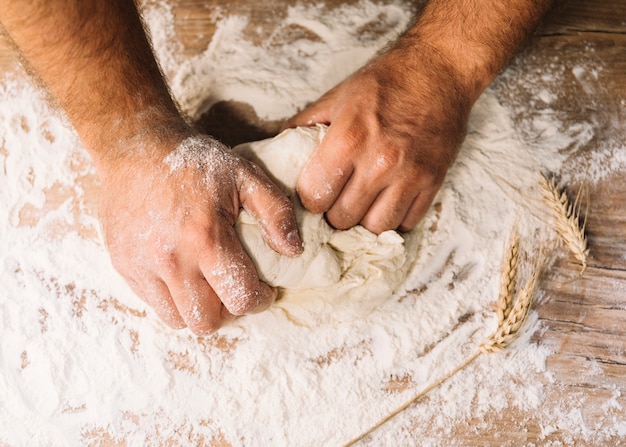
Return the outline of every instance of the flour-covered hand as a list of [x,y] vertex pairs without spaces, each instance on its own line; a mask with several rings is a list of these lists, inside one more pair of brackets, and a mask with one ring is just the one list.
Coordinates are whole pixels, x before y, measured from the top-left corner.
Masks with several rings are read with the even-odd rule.
[[263,310],[273,301],[276,291],[260,281],[254,266],[240,244],[233,227],[241,206],[257,218],[268,243],[279,252],[288,255],[298,254],[301,248],[291,203],[258,167],[242,159],[210,137],[197,134],[181,114],[156,63],[135,2],[127,0],[90,1],[87,9],[80,0],[52,0],[32,3],[0,0],[0,20],[39,76],[63,107],[93,160],[102,182],[101,217],[106,240],[113,263],[139,295],[148,301],[167,323],[176,327],[188,326],[196,333],[212,332],[233,316]]
[[234,316],[257,312],[267,308],[277,295],[275,289],[260,281],[252,262],[240,244],[233,226],[241,206],[257,219],[268,244],[280,253],[293,256],[300,253],[301,246],[291,203],[276,185],[272,183],[259,167],[243,159],[209,136],[194,135],[180,141],[174,151],[151,150],[119,160],[109,169],[100,169],[103,182],[101,217],[107,244],[113,263],[138,295],[144,298],[169,326],[180,328],[187,326],[195,333],[202,334],[213,332]]

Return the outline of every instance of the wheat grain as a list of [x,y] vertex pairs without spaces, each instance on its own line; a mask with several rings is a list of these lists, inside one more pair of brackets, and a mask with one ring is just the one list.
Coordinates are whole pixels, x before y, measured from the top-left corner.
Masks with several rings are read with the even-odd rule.
[[587,239],[585,234],[586,220],[581,225],[580,221],[581,203],[581,194],[582,188],[578,193],[575,201],[572,205],[565,192],[556,181],[554,177],[550,177],[542,173],[541,175],[542,183],[541,181],[543,195],[551,209],[555,222],[555,229],[576,259],[580,262],[582,267],[580,275],[583,274],[587,266],[587,257],[589,253],[589,249],[587,246]]

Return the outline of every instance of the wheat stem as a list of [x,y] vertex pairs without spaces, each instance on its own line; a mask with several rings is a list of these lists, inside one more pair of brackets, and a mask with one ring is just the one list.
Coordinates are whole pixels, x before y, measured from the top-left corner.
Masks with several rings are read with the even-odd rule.
[[513,306],[509,310],[507,318],[499,324],[495,332],[487,338],[485,342],[479,346],[479,350],[486,353],[502,351],[512,344],[514,340],[518,337],[525,322],[529,314],[534,298],[538,282],[539,274],[539,270],[534,270],[524,286],[520,291]]
[[497,311],[498,319],[498,325],[496,329],[478,348],[472,355],[444,376],[422,390],[411,399],[389,414],[359,436],[346,443],[344,447],[352,446],[369,435],[414,404],[431,391],[439,386],[472,363],[482,354],[502,351],[512,344],[515,339],[519,336],[530,312],[540,276],[542,257],[538,256],[537,266],[531,273],[523,288],[516,295],[515,291],[518,273],[519,249],[519,238],[516,232],[512,232],[510,244],[503,265]]
[[357,437],[346,443],[343,447],[348,447],[352,446],[366,437],[375,431],[390,420],[411,406],[428,393],[442,384],[474,361],[482,352],[478,350],[463,362],[447,374],[433,383],[431,384],[407,402],[392,412],[366,431]]

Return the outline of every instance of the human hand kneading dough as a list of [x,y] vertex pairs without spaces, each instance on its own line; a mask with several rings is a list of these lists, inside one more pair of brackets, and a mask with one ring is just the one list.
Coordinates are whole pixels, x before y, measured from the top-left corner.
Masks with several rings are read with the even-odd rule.
[[308,126],[318,123],[330,125],[328,133],[303,170],[297,188],[304,206],[315,212],[325,212],[329,223],[340,230],[359,224],[376,233],[391,229],[410,230],[424,216],[439,189],[464,137],[471,108],[480,95],[525,41],[551,6],[553,0],[516,0],[504,3],[489,0],[468,2],[462,1],[431,0],[427,4],[415,24],[388,49],[287,122],[284,127]]
[[101,170],[102,183],[101,220],[112,261],[138,295],[143,297],[167,324],[176,328],[188,327],[197,334],[212,333],[233,316],[258,312],[267,308],[276,296],[276,290],[260,281],[254,265],[242,247],[233,227],[241,206],[257,220],[267,243],[277,252],[290,256],[299,255],[301,248],[291,202],[259,167],[240,157],[209,136],[196,135],[185,138],[173,152],[168,146],[162,152],[152,149],[151,156],[125,160],[117,160],[116,164]]
[[[93,160],[102,181],[102,222],[112,261],[140,297],[146,299],[166,322],[175,327],[188,326],[199,335],[213,331],[235,315],[264,310],[272,301],[276,293],[261,281],[232,228],[241,206],[256,217],[269,244],[284,255],[297,255],[302,249],[290,203],[257,167],[239,158],[210,137],[199,135],[189,126],[175,104],[153,54],[135,2],[131,0],[0,0],[0,22],[33,70],[63,108]],[[341,229],[360,224],[377,233],[393,228],[410,229],[423,216],[441,184],[464,135],[469,112],[476,99],[535,28],[554,0],[467,1],[430,0],[412,27],[382,54],[286,124],[290,126],[329,123],[329,132],[304,169],[297,186],[304,205],[314,212],[325,212],[330,224]]]
[[63,107],[92,158],[102,182],[101,219],[107,244],[113,263],[137,294],[149,303],[167,324],[178,328],[187,326],[198,335],[213,332],[235,315],[262,311],[273,302],[276,291],[260,281],[254,266],[241,246],[233,227],[241,206],[257,218],[267,242],[280,253],[293,256],[302,250],[291,203],[258,167],[234,154],[212,138],[200,135],[188,126],[172,99],[155,60],[134,2],[130,0],[93,0],[87,8],[82,0],[51,0],[36,2],[0,0],[0,20],[31,65]]
[[414,65],[408,65],[405,51],[397,49],[390,51],[371,62],[324,95],[316,102],[288,121],[286,127],[322,123],[330,125],[328,133],[303,170],[298,182],[298,192],[304,206],[316,213],[325,212],[329,223],[340,230],[360,224],[376,234],[391,229],[410,230],[423,217],[440,187],[464,136],[470,108],[470,99],[458,98],[455,90],[457,81],[450,76],[443,82],[449,69],[434,58],[414,60]]

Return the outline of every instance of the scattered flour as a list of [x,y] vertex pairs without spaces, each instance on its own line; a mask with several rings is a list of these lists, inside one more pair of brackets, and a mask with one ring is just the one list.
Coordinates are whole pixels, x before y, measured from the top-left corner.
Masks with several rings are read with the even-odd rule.
[[[210,338],[167,329],[150,309],[134,295],[112,267],[100,237],[92,191],[97,185],[93,168],[65,118],[47,105],[39,91],[20,76],[5,78],[0,86],[0,284],[0,445],[65,446],[94,445],[282,445],[305,446],[339,445],[353,438],[457,365],[496,325],[492,307],[498,288],[500,262],[510,230],[515,224],[529,243],[553,244],[553,235],[542,230],[536,175],[540,168],[558,172],[576,149],[594,134],[593,126],[581,122],[579,129],[562,129],[557,117],[549,114],[525,128],[514,123],[516,111],[503,108],[491,89],[479,100],[472,114],[467,140],[434,205],[418,229],[420,238],[412,271],[398,292],[375,308],[334,304],[325,299],[286,297],[265,313],[239,319]],[[289,116],[361,64],[411,21],[407,7],[363,1],[329,12],[315,6],[290,8],[285,23],[309,28],[319,39],[302,39],[291,45],[254,45],[241,35],[247,18],[227,16],[217,20],[218,31],[204,54],[184,60],[173,32],[171,10],[154,4],[146,12],[157,51],[177,100],[195,118],[220,98],[249,102],[261,117],[273,119]],[[532,328],[507,352],[482,357],[362,443],[366,445],[454,445],[455,430],[460,426],[495,427],[498,421],[482,419],[487,414],[542,411],[544,437],[560,431],[601,444],[612,436],[624,436],[626,424],[618,417],[604,432],[584,425],[576,396],[569,395],[560,408],[542,406],[544,385],[552,380],[545,364],[550,350],[530,340]],[[624,166],[624,151],[609,145],[588,163],[595,179]],[[385,20],[391,32],[366,38],[353,31],[374,20]],[[604,407],[608,420],[621,410],[616,389]],[[532,130],[546,137],[541,147],[526,142]],[[547,88],[538,98],[556,109],[554,93]],[[580,79],[588,68],[581,65],[574,74]],[[558,445],[572,444],[565,435]]]

